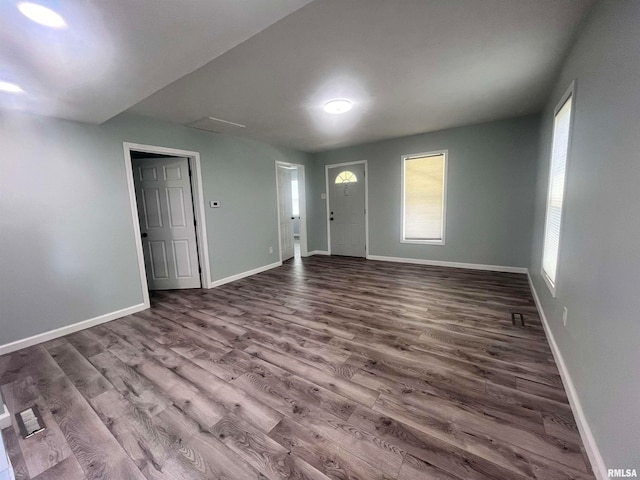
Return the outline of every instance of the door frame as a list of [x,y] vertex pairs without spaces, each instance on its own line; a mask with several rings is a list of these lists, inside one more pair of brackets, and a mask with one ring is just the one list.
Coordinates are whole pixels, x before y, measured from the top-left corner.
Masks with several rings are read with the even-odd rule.
[[357,161],[347,162],[335,164],[325,165],[326,211],[327,237],[327,247],[328,255],[331,255],[331,242],[330,219],[330,197],[328,169],[359,164],[364,164],[365,188],[365,258],[368,258],[369,254],[369,229],[368,182],[368,160],[359,160]]
[[201,288],[210,288],[211,280],[206,227],[200,156],[199,152],[183,150],[165,147],[123,142],[125,169],[129,193],[129,198],[140,274],[145,306],[150,306],[148,287],[141,236],[136,198],[131,154],[132,150],[141,152],[181,157],[186,157],[192,172],[191,186],[196,224],[195,229],[200,270]]
[[297,167],[298,173],[298,187],[299,199],[300,221],[300,256],[305,257],[309,256],[308,252],[307,235],[306,195],[306,184],[305,166],[301,164],[297,164],[275,160],[275,167],[276,195],[277,224],[278,234],[278,255],[280,263],[282,263],[282,257],[281,238],[279,198],[280,187],[278,177],[278,167]]

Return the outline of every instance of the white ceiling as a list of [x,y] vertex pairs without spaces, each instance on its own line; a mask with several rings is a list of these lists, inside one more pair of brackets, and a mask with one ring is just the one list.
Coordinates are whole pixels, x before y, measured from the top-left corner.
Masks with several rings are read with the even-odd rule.
[[0,80],[12,81],[22,86],[26,93],[21,95],[0,94],[0,107],[92,123],[101,123],[126,109],[154,92],[200,67],[306,4],[311,0],[190,0],[186,1],[148,0],[31,0],[39,4],[51,7],[65,18],[68,28],[61,30],[50,29],[32,22],[20,14],[16,7],[17,0],[0,0]]
[[[539,112],[562,59],[579,24],[594,0],[313,0],[126,0],[32,0],[53,7],[67,19],[68,29],[54,30],[30,22],[17,11],[16,0],[1,0],[0,5],[0,80],[18,82],[28,93],[21,95],[0,94],[0,107],[92,123],[101,123],[125,110],[182,124],[214,125],[200,120],[210,116],[247,126],[241,129],[225,124],[228,132],[306,151],[320,151],[336,147]],[[354,101],[353,111],[338,117],[321,111],[324,101],[341,96]]]
[[[336,147],[534,113],[541,109],[555,75],[581,20],[593,2],[586,0],[316,0],[194,72],[180,79],[137,104],[129,111],[184,124],[211,116],[247,126],[232,133],[306,151],[320,151]],[[337,96],[353,99],[354,109],[347,114],[336,116],[322,112],[322,103]]]

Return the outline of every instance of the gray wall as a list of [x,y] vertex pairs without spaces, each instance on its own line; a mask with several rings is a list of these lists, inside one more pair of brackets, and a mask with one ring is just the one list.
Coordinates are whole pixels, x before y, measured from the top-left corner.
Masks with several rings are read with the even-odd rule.
[[[1,170],[0,181],[0,265],[0,345],[142,303],[142,297],[126,179],[123,146],[124,141],[198,151],[201,155],[205,201],[220,200],[223,208],[206,210],[208,244],[213,281],[278,261],[278,245],[275,176],[275,160],[309,164],[307,154],[273,147],[262,143],[209,133],[140,117],[121,116],[101,126],[96,126],[26,115],[2,112],[0,119]],[[274,246],[273,254],[268,253],[268,246]]]
[[[640,468],[640,373],[640,330],[638,321],[640,309],[640,52],[640,2],[636,0],[602,1],[595,6],[565,64],[543,117],[533,246],[530,270],[545,313],[576,389],[587,419],[608,468]],[[552,297],[540,274],[551,143],[553,108],[572,80],[576,80],[575,113],[568,169],[556,300]],[[568,320],[566,328],[562,323],[562,306],[568,307]]]
[[[309,228],[311,237],[315,242],[312,249],[326,250],[326,205],[319,195],[326,190],[324,165],[367,159],[369,169],[369,202],[370,254],[375,255],[506,266],[527,267],[530,256],[535,174],[538,143],[539,120],[537,116],[489,123],[400,138],[314,154],[314,183],[307,202],[314,219]],[[401,155],[448,149],[448,168],[446,236],[446,245],[401,244]]]

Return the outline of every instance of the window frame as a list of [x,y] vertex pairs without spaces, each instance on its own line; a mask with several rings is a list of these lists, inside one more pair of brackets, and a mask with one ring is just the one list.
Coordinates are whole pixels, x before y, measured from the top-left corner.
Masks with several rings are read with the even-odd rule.
[[[569,165],[571,157],[573,129],[575,117],[576,100],[575,93],[575,81],[573,81],[557,103],[554,109],[553,116],[553,120],[552,133],[549,156],[549,168],[547,188],[547,198],[545,206],[544,228],[540,269],[541,275],[553,298],[557,298],[557,293],[560,275],[560,268],[562,252],[562,234],[565,217],[566,203],[566,186],[568,182]],[[558,230],[558,251],[556,261],[555,283],[551,279],[544,268],[544,260],[547,231],[547,226],[551,196],[551,188],[554,140],[556,135],[555,128],[555,120],[558,113],[570,98],[571,103],[569,123],[567,139],[567,148],[564,175],[564,181],[562,187],[563,200],[560,210],[560,220]]]
[[[448,174],[448,149],[402,155],[401,160],[401,215],[400,242],[407,244],[438,245],[445,245],[446,229],[447,196]],[[405,178],[406,160],[423,157],[444,155],[443,182],[443,198],[441,236],[442,238],[437,240],[427,239],[405,239]]]

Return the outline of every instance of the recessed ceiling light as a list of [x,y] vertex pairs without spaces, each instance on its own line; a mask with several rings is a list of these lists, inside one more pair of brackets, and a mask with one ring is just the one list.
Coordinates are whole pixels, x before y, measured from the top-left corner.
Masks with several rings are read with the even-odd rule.
[[66,23],[62,16],[48,8],[38,4],[27,2],[20,2],[17,7],[23,15],[35,22],[48,27],[57,28],[62,28],[66,27]]
[[11,93],[24,93],[24,90],[19,86],[13,83],[2,81],[0,81],[0,91]]
[[347,112],[352,109],[352,104],[350,100],[344,99],[335,99],[329,101],[324,104],[323,108],[325,112],[333,114],[339,114]]

